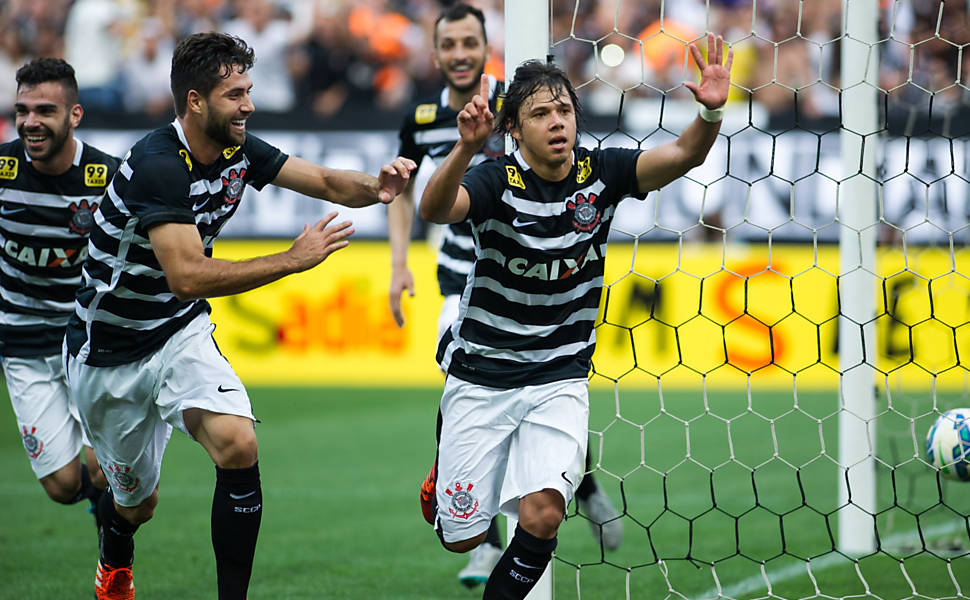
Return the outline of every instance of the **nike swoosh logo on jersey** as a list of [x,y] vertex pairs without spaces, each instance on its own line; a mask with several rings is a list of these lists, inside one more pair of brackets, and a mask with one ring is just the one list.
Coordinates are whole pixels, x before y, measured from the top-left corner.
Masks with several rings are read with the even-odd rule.
[[518,557],[512,557],[515,564],[521,567],[536,570],[540,570],[543,568],[536,566],[530,565],[521,561]]
[[239,500],[244,499],[251,496],[255,494],[255,490],[245,494],[238,494],[238,495],[231,492],[229,494],[230,498],[234,500]]
[[193,208],[192,206],[193,211],[197,211],[203,207],[208,203],[209,199],[207,196],[201,203],[197,204],[193,204]]
[[532,221],[526,222],[519,219],[517,216],[513,221],[513,226],[518,227],[523,227],[537,224],[537,221]]
[[5,216],[12,215],[17,213],[24,212],[27,208],[16,208],[2,207],[0,210],[0,215]]
[[217,389],[219,392],[224,393],[236,391],[240,391],[238,389],[232,388],[226,388],[221,385],[219,385]]

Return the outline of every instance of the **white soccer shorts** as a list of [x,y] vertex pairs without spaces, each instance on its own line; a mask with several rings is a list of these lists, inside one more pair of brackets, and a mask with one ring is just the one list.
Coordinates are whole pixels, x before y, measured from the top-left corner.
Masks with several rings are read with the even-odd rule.
[[248,395],[239,378],[219,351],[212,336],[215,327],[204,312],[177,332],[156,352],[136,362],[110,367],[91,367],[67,356],[68,381],[78,407],[82,422],[119,505],[136,506],[150,495],[158,484],[162,457],[173,427],[188,434],[182,414],[185,409],[198,408],[217,413],[236,415],[255,420]]
[[77,408],[69,394],[61,354],[34,357],[6,357],[2,359],[2,365],[19,432],[32,467],[38,479],[51,475],[69,463],[78,456],[83,445],[91,446],[83,432]]
[[487,530],[490,520],[499,511],[517,519],[519,498],[546,489],[558,490],[568,505],[584,474],[589,411],[587,379],[575,379],[513,389],[500,389],[476,385],[449,375],[446,380],[441,406],[443,425],[439,442],[436,493],[438,505],[437,524],[446,543],[471,539]]

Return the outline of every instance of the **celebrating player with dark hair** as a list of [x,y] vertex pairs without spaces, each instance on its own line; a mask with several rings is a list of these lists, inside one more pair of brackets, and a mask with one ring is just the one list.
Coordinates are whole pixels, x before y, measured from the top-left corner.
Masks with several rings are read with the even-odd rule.
[[106,484],[69,394],[60,352],[66,324],[73,310],[74,295],[81,282],[81,266],[87,253],[87,239],[104,189],[118,167],[119,160],[79,141],[73,134],[83,115],[73,68],[62,59],[42,58],[23,65],[16,73],[17,89],[15,116],[18,139],[0,146],[0,233],[5,251],[0,257],[0,355],[12,405],[31,465],[47,495],[59,503],[72,504],[88,498],[94,506]]
[[480,146],[493,131],[494,118],[487,102],[487,80],[482,77],[481,92],[457,115],[460,139],[429,181],[419,206],[422,218],[443,224],[469,220],[474,233],[477,260],[460,301],[458,317],[439,343],[437,360],[448,374],[440,406],[442,420],[435,473],[436,529],[446,549],[465,553],[484,541],[489,520],[499,509],[520,519],[513,538],[487,581],[483,598],[525,598],[548,563],[556,544],[558,529],[584,470],[588,420],[588,373],[595,344],[594,324],[600,303],[605,250],[610,223],[620,199],[658,189],[703,163],[720,129],[721,108],[729,96],[731,52],[722,66],[723,41],[708,34],[708,65],[694,43],[690,53],[701,69],[701,82],[686,84],[702,107],[699,116],[672,142],[645,151],[613,148],[589,150],[576,146],[578,105],[572,86],[559,67],[533,60],[518,67],[498,119],[498,130],[510,133],[519,148],[513,153],[465,171]]
[[[433,60],[446,84],[438,96],[416,105],[408,111],[400,132],[400,155],[419,163],[426,156],[436,163],[442,161],[460,138],[456,123],[457,114],[476,94],[489,52],[483,12],[460,2],[442,10],[435,22]],[[440,292],[444,297],[438,323],[438,339],[457,318],[460,298],[475,259],[474,242],[470,223],[464,221],[447,225],[443,230],[441,244],[437,258],[437,276]],[[414,293],[413,277],[406,262],[414,212],[413,184],[409,184],[402,195],[388,207],[389,236],[392,253],[392,275],[389,294],[390,309],[400,327],[404,321],[401,299],[403,291]],[[589,472],[575,493],[585,514],[589,517],[592,533],[609,551],[618,548],[622,540],[622,524],[610,499]],[[489,526],[485,541],[470,552],[468,563],[458,574],[459,582],[470,587],[484,583],[501,555],[503,546],[497,524],[494,518]],[[504,155],[504,137],[497,133],[488,139],[469,164],[473,166],[489,157]],[[489,106],[494,108],[501,93],[501,84],[489,77]],[[426,500],[434,490],[430,487],[420,493]]]
[[217,468],[211,525],[219,600],[243,600],[248,588],[261,516],[262,500],[252,408],[243,384],[213,342],[207,297],[239,293],[314,267],[345,245],[353,230],[349,222],[334,223],[336,212],[305,228],[287,251],[239,262],[211,258],[212,243],[238,206],[247,183],[258,189],[269,183],[350,207],[391,201],[408,180],[414,162],[400,158],[383,167],[377,177],[355,172],[333,170],[287,155],[246,131],[246,120],[253,114],[248,71],[254,55],[243,40],[218,33],[201,33],[183,39],[173,54],[171,79],[178,117],[173,123],[149,133],[132,147],[108,190],[91,235],[90,250],[66,340],[69,383],[91,441],[105,469],[111,490],[99,503],[103,535],[96,579],[96,597],[101,600],[133,598],[133,535],[140,524],[150,519],[156,504],[162,454],[174,426],[204,446]]

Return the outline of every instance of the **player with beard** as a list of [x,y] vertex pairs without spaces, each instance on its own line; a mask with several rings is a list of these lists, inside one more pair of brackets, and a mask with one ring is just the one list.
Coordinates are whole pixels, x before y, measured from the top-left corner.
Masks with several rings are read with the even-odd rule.
[[[460,139],[455,117],[477,92],[490,50],[486,36],[484,14],[476,8],[459,3],[444,10],[435,21],[432,61],[446,83],[438,96],[414,105],[406,115],[399,136],[401,141],[399,154],[420,163],[426,156],[437,166]],[[476,257],[470,222],[464,221],[445,225],[437,258],[437,276],[440,293],[444,298],[438,322],[438,340],[457,318],[459,301]],[[389,236],[392,258],[392,274],[389,293],[390,308],[398,326],[403,326],[402,294],[406,291],[414,296],[414,280],[406,262],[414,214],[414,184],[411,180],[401,195],[388,207]],[[608,550],[618,549],[622,539],[622,523],[612,502],[592,476],[587,454],[586,473],[576,493],[582,513],[588,518],[592,534]],[[497,523],[492,519],[484,542],[469,553],[469,562],[458,574],[459,581],[470,588],[485,582],[502,553],[503,546]],[[488,158],[504,155],[504,135],[492,135],[469,162],[472,167]],[[501,83],[489,76],[489,105],[494,112],[501,90]],[[425,484],[422,494],[426,501],[434,483],[432,475]]]
[[[447,377],[442,397],[436,485],[430,506],[442,544],[450,551],[466,552],[484,542],[489,521],[499,510],[520,519],[512,539],[486,583],[483,599],[522,599],[530,592],[552,557],[560,524],[577,486],[587,448],[589,369],[595,345],[595,323],[600,305],[608,233],[617,205],[626,196],[644,197],[647,192],[661,188],[704,162],[719,132],[722,110],[730,88],[731,51],[724,62],[723,40],[708,33],[708,64],[694,43],[689,49],[702,74],[700,83],[684,83],[701,105],[698,116],[675,140],[649,149],[605,148],[587,149],[576,145],[580,108],[575,91],[562,69],[542,61],[528,61],[517,68],[496,120],[487,103],[488,82],[482,77],[480,93],[457,115],[461,138],[430,179],[421,198],[420,216],[437,223],[472,222],[477,258],[461,299],[458,318],[439,343],[437,358]],[[495,126],[515,139],[516,151],[468,170],[472,158]]]
[[60,353],[66,324],[73,311],[73,297],[81,281],[81,267],[86,255],[87,238],[103,191],[121,161],[73,137],[83,115],[73,68],[62,59],[42,58],[23,65],[16,73],[17,88],[15,120],[18,139],[0,146],[0,236],[5,251],[0,255],[0,355],[11,402],[31,466],[48,496],[57,503],[72,504],[88,499],[94,507],[106,484],[69,393]]
[[238,207],[246,184],[259,189],[270,183],[315,197],[353,207],[391,201],[403,188],[415,164],[401,157],[382,167],[378,176],[329,169],[286,154],[246,131],[246,120],[254,113],[248,71],[254,63],[254,52],[241,39],[215,32],[191,35],[179,43],[172,58],[171,81],[177,117],[173,123],[149,133],[132,147],[111,184],[96,219],[65,345],[69,384],[86,431],[104,468],[111,490],[98,502],[103,532],[94,590],[98,600],[134,598],[132,568],[135,531],[152,517],[157,502],[161,460],[173,426],[204,446],[215,466],[215,488],[212,502],[211,527],[219,600],[244,600],[248,589],[262,511],[262,500],[252,406],[243,384],[215,344],[207,297],[240,293],[318,265],[332,253],[346,246],[353,231],[349,222],[334,223],[336,212],[305,228],[286,252],[235,262],[212,258],[212,243]]

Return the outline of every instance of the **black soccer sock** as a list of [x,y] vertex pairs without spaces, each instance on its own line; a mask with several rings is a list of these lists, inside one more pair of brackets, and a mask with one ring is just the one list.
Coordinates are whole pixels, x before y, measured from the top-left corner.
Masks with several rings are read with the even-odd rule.
[[596,484],[590,469],[591,463],[589,452],[586,453],[585,466],[586,473],[583,478],[575,493],[577,499],[585,501],[596,489]]
[[212,542],[216,560],[219,600],[244,600],[248,589],[262,513],[262,498],[258,464],[240,469],[224,469],[216,467],[217,478],[212,507],[211,526]]
[[532,589],[550,561],[557,544],[557,538],[541,539],[527,532],[517,525],[514,536],[493,570],[486,584],[482,600],[522,600]]
[[85,499],[97,499],[102,491],[94,486],[91,481],[90,474],[86,464],[81,464],[80,486],[78,491],[74,498],[72,498],[67,504],[74,504]]
[[128,567],[132,565],[134,548],[133,536],[138,527],[125,519],[116,511],[112,494],[107,491],[102,494],[98,503],[98,510],[101,527],[100,560],[102,564],[115,568]]
[[484,542],[500,549],[503,547],[497,522],[497,518],[493,517],[488,528]]

